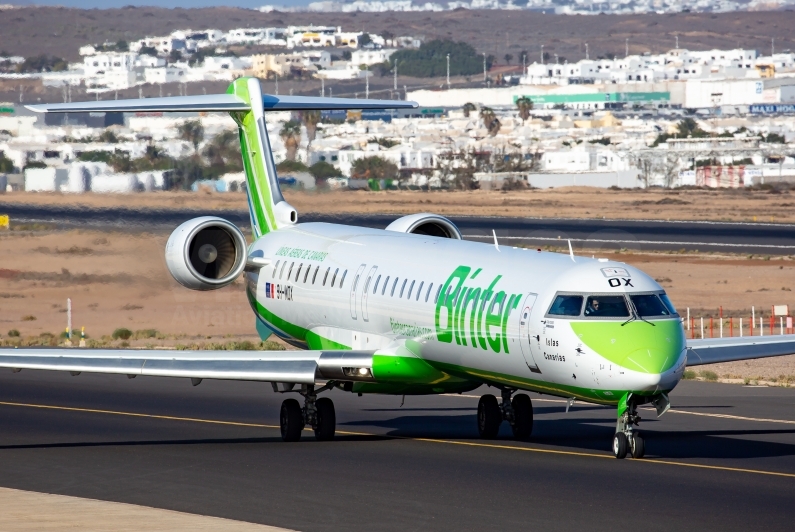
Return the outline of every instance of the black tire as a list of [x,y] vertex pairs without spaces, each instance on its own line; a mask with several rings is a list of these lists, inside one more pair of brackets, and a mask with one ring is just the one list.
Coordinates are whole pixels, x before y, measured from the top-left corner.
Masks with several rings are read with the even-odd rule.
[[317,425],[314,429],[315,438],[319,441],[329,441],[333,440],[335,435],[336,421],[335,409],[332,400],[324,397],[316,400],[317,419]]
[[488,394],[481,397],[478,406],[478,413],[477,417],[478,425],[478,430],[481,438],[488,439],[493,439],[497,436],[502,419],[502,413],[495,396]]
[[280,430],[283,441],[288,442],[292,442],[299,441],[304,425],[303,414],[300,405],[296,399],[287,399],[283,401],[280,412]]
[[623,459],[626,457],[628,449],[628,441],[626,436],[623,432],[615,433],[613,441],[613,450],[614,456],[618,459]]
[[631,454],[632,458],[636,459],[640,459],[644,457],[645,453],[645,442],[640,433],[635,432],[632,437],[630,441]]
[[533,427],[533,409],[531,400],[529,396],[525,394],[517,394],[512,401],[512,405],[514,412],[514,423],[512,427],[513,431],[514,437],[520,440],[526,440],[531,436]]

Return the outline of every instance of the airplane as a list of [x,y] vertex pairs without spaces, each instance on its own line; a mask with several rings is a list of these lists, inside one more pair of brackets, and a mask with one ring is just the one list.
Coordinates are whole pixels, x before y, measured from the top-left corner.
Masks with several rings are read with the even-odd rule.
[[264,340],[273,333],[300,351],[198,351],[56,348],[0,349],[0,368],[64,371],[191,378],[193,386],[208,378],[270,382],[275,392],[301,394],[304,405],[294,398],[284,399],[280,411],[280,430],[283,441],[297,441],[308,425],[320,441],[333,440],[337,426],[333,401],[319,395],[332,389],[359,394],[452,394],[468,392],[485,384],[499,391],[500,400],[493,394],[483,394],[478,403],[477,426],[481,438],[495,439],[503,421],[509,424],[516,439],[529,440],[533,427],[533,404],[526,391],[616,407],[616,428],[611,445],[615,458],[643,458],[646,444],[638,429],[638,407],[650,403],[660,417],[670,406],[669,396],[690,366],[795,353],[795,336],[780,336],[687,340],[680,315],[661,286],[640,269],[617,261],[551,252],[500,245],[495,233],[493,243],[466,241],[450,219],[427,212],[400,217],[383,230],[328,223],[299,223],[297,211],[282,197],[265,121],[266,112],[336,109],[404,109],[418,107],[415,102],[263,95],[257,78],[236,78],[225,94],[27,106],[35,112],[228,112],[238,126],[246,183],[253,241],[249,246],[239,227],[219,217],[204,216],[182,223],[169,237],[165,251],[167,268],[177,282],[189,290],[219,290],[243,276],[257,331]]

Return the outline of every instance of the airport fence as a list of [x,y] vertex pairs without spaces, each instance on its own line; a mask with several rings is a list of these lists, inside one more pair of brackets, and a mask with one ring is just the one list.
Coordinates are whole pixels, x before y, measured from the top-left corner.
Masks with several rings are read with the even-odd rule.
[[690,308],[687,308],[687,313],[683,320],[688,338],[695,339],[754,336],[795,334],[795,328],[793,324],[793,318],[789,313],[788,305],[772,307],[770,314],[765,316],[763,312],[757,313],[753,306],[746,316],[724,315],[723,308],[719,307],[717,317],[711,315],[706,318],[691,316]]

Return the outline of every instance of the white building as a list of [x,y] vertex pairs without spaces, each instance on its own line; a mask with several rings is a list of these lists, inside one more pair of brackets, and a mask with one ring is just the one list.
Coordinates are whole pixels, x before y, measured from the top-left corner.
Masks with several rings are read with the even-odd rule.
[[129,43],[129,48],[131,52],[139,52],[143,47],[153,48],[161,55],[168,55],[173,51],[186,51],[186,44],[185,40],[169,36],[165,37],[147,37],[143,39]]
[[392,49],[379,49],[377,50],[357,50],[351,53],[351,58],[350,62],[354,65],[373,65],[387,62],[393,53],[398,50]]
[[165,67],[146,68],[144,72],[144,80],[146,83],[157,84],[161,84],[179,82],[186,82],[188,78],[187,75],[187,69],[174,66],[163,66]]

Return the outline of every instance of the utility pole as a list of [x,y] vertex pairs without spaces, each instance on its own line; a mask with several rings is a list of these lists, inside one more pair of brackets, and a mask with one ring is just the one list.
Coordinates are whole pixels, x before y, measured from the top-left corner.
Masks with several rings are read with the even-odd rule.
[[588,43],[585,43],[585,50],[586,60],[589,60],[589,50]]
[[23,102],[24,86],[25,85],[20,85],[20,91],[19,102],[21,103]]
[[397,83],[397,73],[398,65],[396,61],[393,70],[393,90],[397,91],[398,90]]
[[625,58],[628,57],[628,38],[625,38]]
[[675,44],[676,49],[679,49],[679,41],[678,34],[675,34],[675,40],[676,46]]
[[329,89],[329,97],[332,98],[333,96],[333,87],[330,86]]
[[540,56],[541,60],[541,64],[544,64],[544,46],[542,43],[541,48]]
[[487,74],[486,57],[486,53],[484,52],[482,53],[483,57],[483,81],[486,82],[487,78]]
[[321,79],[321,97],[325,97],[325,80],[322,76]]
[[447,89],[450,90],[450,56],[449,52],[446,56],[447,68],[446,73],[446,77]]
[[279,94],[278,81],[278,73],[275,73],[275,94],[277,95]]
[[774,55],[775,51],[775,39],[773,36],[771,39],[771,57]]
[[366,80],[366,84],[365,99],[369,99],[369,70],[365,70]]

